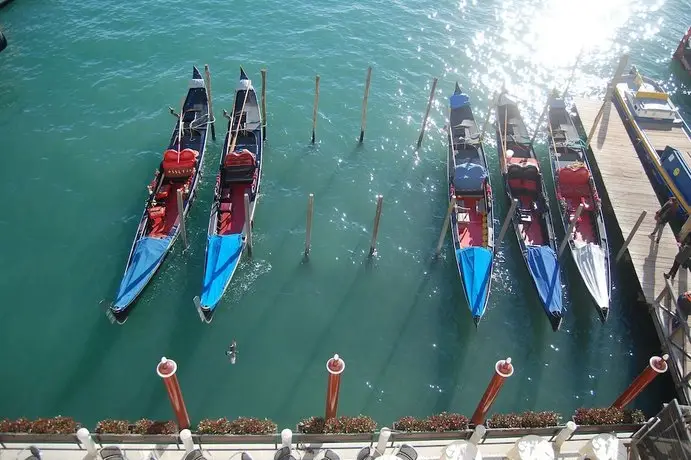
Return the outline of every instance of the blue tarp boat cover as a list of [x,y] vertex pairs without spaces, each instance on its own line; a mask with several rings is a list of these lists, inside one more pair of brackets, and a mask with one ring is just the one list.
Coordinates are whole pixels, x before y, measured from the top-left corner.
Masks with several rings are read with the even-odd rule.
[[460,108],[469,104],[469,96],[463,93],[459,94],[453,94],[449,99],[451,109],[455,109]]
[[200,300],[203,307],[213,310],[221,298],[229,281],[232,277],[239,262],[243,247],[242,234],[221,235],[215,235],[208,237],[206,258],[202,292]]
[[487,175],[485,168],[481,164],[470,162],[465,162],[456,165],[454,173],[454,186],[456,191],[468,191],[481,192],[484,181]]
[[484,314],[489,288],[489,283],[491,275],[492,263],[492,253],[489,249],[482,247],[469,247],[456,250],[456,257],[462,277],[464,288],[471,312],[474,317],[482,317]]
[[131,262],[122,279],[115,301],[112,307],[113,311],[122,311],[134,300],[147,284],[160,264],[170,245],[172,238],[171,236],[164,238],[156,238],[146,237],[139,240],[136,244],[131,260]]
[[559,264],[554,250],[548,246],[528,246],[527,250],[527,254],[529,270],[534,280],[540,298],[544,308],[547,313],[562,313],[563,309],[562,296],[562,290]]

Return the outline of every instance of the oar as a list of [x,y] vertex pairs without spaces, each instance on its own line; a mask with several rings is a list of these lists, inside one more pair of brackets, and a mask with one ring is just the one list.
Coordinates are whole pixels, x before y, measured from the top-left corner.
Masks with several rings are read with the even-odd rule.
[[506,160],[505,155],[505,150],[504,135],[502,132],[500,120],[496,120],[498,131],[499,129],[500,141],[503,151],[498,153],[500,153],[499,157],[501,164],[503,174],[505,171],[505,164]]
[[186,98],[183,98],[181,105],[181,109],[178,119],[179,117],[178,128],[178,156],[177,161],[179,162],[180,160],[181,142],[183,123],[184,107],[184,105]]
[[[241,120],[242,114],[244,111],[247,99],[249,92],[249,88],[245,90],[245,95],[241,109],[239,114],[238,125],[234,133],[231,133],[233,137],[232,138],[232,144],[229,144],[229,148],[228,153],[230,153],[234,150],[239,132],[239,125]],[[235,121],[231,120],[231,129]],[[233,111],[233,120],[234,118],[234,109]]]

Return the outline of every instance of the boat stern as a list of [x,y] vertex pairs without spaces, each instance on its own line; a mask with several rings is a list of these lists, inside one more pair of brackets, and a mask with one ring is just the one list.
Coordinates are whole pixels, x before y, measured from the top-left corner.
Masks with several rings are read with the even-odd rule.
[[115,314],[121,314],[133,303],[149,282],[162,262],[164,257],[168,250],[173,238],[169,236],[164,238],[158,238],[146,237],[139,240],[136,244],[124,275],[122,279],[114,303],[110,306],[110,310]]
[[456,250],[456,257],[461,278],[468,305],[476,325],[485,312],[489,296],[491,277],[493,265],[493,255],[492,251],[484,247],[469,247]]
[[202,311],[206,313],[212,312],[222,297],[236,269],[240,259],[244,245],[242,234],[219,235],[212,235],[208,237],[202,293],[200,297],[200,306]]
[[555,252],[550,246],[528,246],[526,255],[529,271],[532,277],[545,313],[548,315],[553,328],[557,329],[560,325],[564,310],[561,280],[561,272],[559,262]]
[[610,299],[609,278],[607,266],[608,260],[606,256],[605,251],[601,246],[593,243],[589,243],[582,246],[573,248],[572,253],[582,279],[588,290],[601,318],[606,319],[610,305]]

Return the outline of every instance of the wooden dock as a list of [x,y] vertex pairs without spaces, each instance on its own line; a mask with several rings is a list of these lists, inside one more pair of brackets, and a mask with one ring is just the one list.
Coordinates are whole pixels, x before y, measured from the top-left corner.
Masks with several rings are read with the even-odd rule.
[[[682,399],[688,403],[691,399],[691,354],[691,344],[688,321],[673,321],[676,313],[676,297],[690,288],[689,271],[681,268],[677,274],[675,281],[669,285],[672,289],[670,302],[669,290],[663,275],[672,265],[679,248],[671,228],[667,225],[657,246],[649,237],[655,226],[654,214],[661,206],[614,104],[608,105],[596,129],[590,146],[606,190],[602,191],[609,199],[620,231],[625,240],[630,233],[643,210],[648,213],[627,248],[640,285],[641,291],[650,307],[650,312],[664,351],[670,354],[670,369]],[[603,101],[577,99],[575,103],[586,133],[590,130]],[[607,228],[610,233],[617,229]]]

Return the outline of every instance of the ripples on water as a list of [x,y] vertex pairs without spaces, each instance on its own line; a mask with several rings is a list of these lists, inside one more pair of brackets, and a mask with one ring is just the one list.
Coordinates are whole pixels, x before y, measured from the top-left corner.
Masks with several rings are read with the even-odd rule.
[[[382,425],[401,415],[449,411],[471,413],[497,359],[512,355],[517,371],[496,404],[496,410],[557,409],[567,415],[578,405],[607,405],[659,347],[648,323],[623,288],[631,274],[615,273],[614,310],[607,325],[600,325],[567,261],[569,310],[562,332],[553,334],[539,308],[513,235],[508,234],[498,256],[489,311],[476,331],[465,304],[449,244],[436,262],[431,257],[444,213],[446,148],[443,131],[449,94],[456,79],[471,94],[478,120],[483,120],[493,94],[503,85],[518,98],[528,125],[535,126],[550,88],[564,89],[580,52],[581,59],[569,91],[575,95],[599,95],[623,51],[647,74],[662,81],[684,108],[689,86],[670,72],[669,58],[684,30],[688,6],[677,0],[633,4],[622,0],[546,1],[368,1],[222,2],[215,0],[128,3],[90,0],[16,3],[1,12],[10,47],[0,55],[0,128],[6,153],[0,190],[11,198],[0,221],[5,236],[2,242],[4,307],[0,312],[0,356],[8,365],[0,386],[0,405],[7,416],[73,415],[86,424],[102,417],[169,417],[169,408],[152,369],[162,354],[176,358],[191,417],[252,415],[272,417],[284,427],[322,411],[324,361],[336,351],[348,362],[341,398],[342,413],[371,413]],[[239,63],[258,81],[260,67],[269,67],[269,130],[261,204],[255,220],[255,258],[243,261],[211,327],[200,325],[190,299],[199,291],[211,187],[222,140],[210,145],[200,192],[189,219],[190,249],[176,247],[122,329],[107,325],[97,304],[115,293],[144,199],[144,191],[172,127],[165,107],[178,105],[192,64],[211,64],[216,116],[230,106]],[[366,66],[374,67],[364,146],[356,147]],[[311,261],[302,262],[306,194],[316,194]],[[414,147],[433,76],[440,77],[424,145],[417,153]],[[377,257],[367,259],[376,193],[385,196]],[[308,146],[315,72],[322,76],[316,146]],[[655,384],[639,405],[654,409],[671,396],[666,380]],[[506,211],[495,149],[488,153],[501,218]],[[223,350],[236,337],[241,351],[237,365],[228,367]],[[537,152],[548,171],[544,145]],[[46,349],[61,359],[42,360]],[[48,388],[43,376],[54,376]]]

